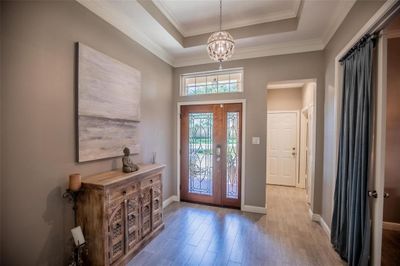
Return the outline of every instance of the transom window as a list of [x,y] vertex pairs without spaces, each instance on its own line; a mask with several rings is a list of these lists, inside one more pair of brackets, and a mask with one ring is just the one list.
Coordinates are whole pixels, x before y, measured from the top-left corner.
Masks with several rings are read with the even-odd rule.
[[181,75],[181,85],[180,96],[188,96],[209,94],[228,93],[235,93],[243,91],[243,68],[236,68],[234,69],[229,69],[214,71],[193,73],[189,74],[185,74]]

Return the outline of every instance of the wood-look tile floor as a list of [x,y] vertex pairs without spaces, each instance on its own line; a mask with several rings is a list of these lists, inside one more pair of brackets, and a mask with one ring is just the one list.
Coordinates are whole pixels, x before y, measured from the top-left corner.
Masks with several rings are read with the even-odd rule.
[[243,212],[236,210],[186,203],[174,203],[167,207],[164,213],[165,229],[131,260],[129,265],[268,265],[344,265],[332,248],[328,238],[319,225],[311,221],[308,212],[308,208],[305,198],[305,193],[303,189],[275,186],[267,186],[267,215],[263,215]]

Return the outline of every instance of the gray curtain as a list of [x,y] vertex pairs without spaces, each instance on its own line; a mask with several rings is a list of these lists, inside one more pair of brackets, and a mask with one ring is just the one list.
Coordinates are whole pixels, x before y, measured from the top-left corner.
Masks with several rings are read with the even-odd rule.
[[334,208],[331,232],[331,241],[335,249],[343,259],[347,261],[349,265],[368,265],[370,245],[370,220],[368,200],[368,179],[369,161],[371,148],[370,143],[372,116],[371,105],[372,87],[373,41],[372,37],[366,37],[344,61],[344,68],[342,112],[339,144],[338,165],[334,199]]

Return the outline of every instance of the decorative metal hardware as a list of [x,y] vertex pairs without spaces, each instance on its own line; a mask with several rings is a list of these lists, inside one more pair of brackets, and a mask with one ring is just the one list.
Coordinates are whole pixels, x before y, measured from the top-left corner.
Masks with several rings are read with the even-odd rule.
[[204,195],[212,195],[213,161],[213,113],[190,113],[189,116],[189,193],[196,193]]
[[377,194],[376,190],[372,191],[368,191],[368,196],[370,197],[377,198],[378,196],[378,192]]
[[227,133],[226,164],[226,197],[229,198],[237,199],[239,195],[238,193],[239,165],[239,145],[240,141],[239,136],[239,112],[227,112]]

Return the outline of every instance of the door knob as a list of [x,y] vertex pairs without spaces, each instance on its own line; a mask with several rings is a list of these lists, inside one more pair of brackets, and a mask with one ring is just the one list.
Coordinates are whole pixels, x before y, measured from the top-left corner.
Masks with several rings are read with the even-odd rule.
[[368,196],[370,197],[377,198],[378,196],[377,192],[376,191],[376,190],[372,191],[368,191]]
[[292,155],[295,156],[297,154],[294,152],[292,152]]
[[390,194],[387,192],[384,193],[384,198],[389,198]]

